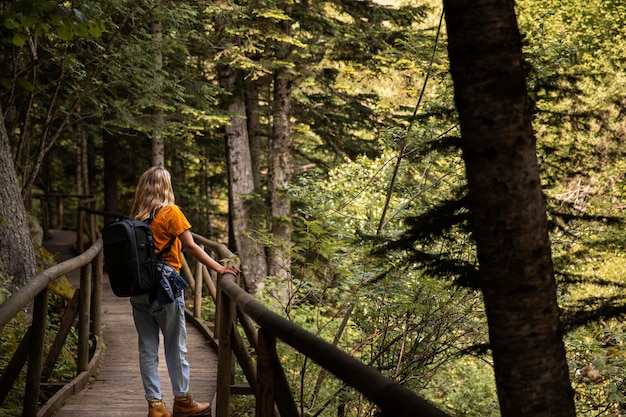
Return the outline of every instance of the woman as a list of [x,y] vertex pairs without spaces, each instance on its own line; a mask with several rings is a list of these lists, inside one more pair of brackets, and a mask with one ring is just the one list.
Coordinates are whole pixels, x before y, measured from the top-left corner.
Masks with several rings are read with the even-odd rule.
[[[210,414],[210,403],[195,401],[189,392],[189,365],[185,358],[186,349],[186,331],[184,313],[184,299],[181,292],[172,303],[165,304],[155,311],[149,294],[131,297],[134,321],[138,334],[139,356],[140,369],[146,397],[149,404],[149,417],[169,417],[173,416],[165,407],[160,386],[158,366],[159,332],[163,332],[165,357],[174,396],[173,417],[206,416]],[[177,273],[182,266],[182,249],[193,256],[200,262],[221,274],[227,273],[236,274],[240,271],[235,265],[224,266],[212,258],[199,246],[194,242],[190,229],[191,225],[175,202],[170,173],[165,168],[158,166],[149,169],[142,174],[138,183],[131,213],[134,218],[151,222],[156,251],[164,250],[161,256]]]

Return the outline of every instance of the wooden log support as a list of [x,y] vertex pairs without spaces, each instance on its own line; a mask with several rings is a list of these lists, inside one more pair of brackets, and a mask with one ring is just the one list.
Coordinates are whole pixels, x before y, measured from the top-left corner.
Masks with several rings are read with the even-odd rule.
[[250,387],[254,391],[256,391],[257,381],[257,368],[247,347],[245,344],[243,339],[235,327],[233,330],[232,341],[232,345],[233,351]]
[[206,266],[202,265],[202,276],[204,283],[208,290],[209,294],[215,302],[217,292],[216,288],[215,283],[208,268]]
[[[202,266],[203,266],[201,262],[197,261],[196,264],[195,280],[194,295],[194,317],[199,318],[201,317],[202,297],[203,284],[202,273]],[[204,250],[203,246],[200,247]]]
[[299,417],[298,409],[285,374],[282,364],[278,360],[276,367],[276,404],[281,417]]
[[188,285],[188,289],[192,289],[195,288],[195,279],[191,270],[184,256],[183,259],[183,264],[181,268],[181,276],[184,278]]
[[64,344],[76,318],[78,312],[80,291],[76,289],[74,295],[68,304],[67,308],[54,341],[50,349],[42,370],[42,382],[48,381],[53,371]]
[[219,342],[221,320],[220,316],[222,313],[222,307],[223,299],[225,298],[222,292],[219,288],[222,277],[221,275],[218,275],[216,279],[216,288],[215,307],[214,332]]
[[87,264],[81,268],[80,287],[80,297],[79,316],[78,335],[77,374],[87,370],[89,362],[89,352],[90,332],[91,322],[90,324],[91,301],[91,264]]
[[29,352],[25,389],[23,401],[23,410],[22,417],[36,417],[39,406],[40,383],[41,379],[44,353],[43,348],[45,345],[45,333],[47,321],[49,290],[46,286],[34,299],[33,314],[31,329]]
[[276,368],[278,360],[276,353],[276,338],[270,333],[261,328],[258,333],[257,362],[257,379],[256,402],[256,417],[274,417],[274,409],[276,386]]
[[[280,415],[284,417],[289,416],[299,416],[297,407],[283,368],[279,361],[276,367],[276,402]],[[254,349],[258,349],[258,331],[252,319],[238,308],[238,317],[240,324],[244,331],[249,342]],[[246,369],[247,364],[237,355],[238,360],[247,377]],[[257,381],[251,379],[249,376],[248,381]],[[250,382],[251,386],[254,387],[254,383]]]
[[[235,324],[236,310],[234,302],[227,297],[222,297],[218,318],[219,326],[218,365],[217,389],[216,404],[216,417],[228,417],[229,413],[230,391],[230,387],[233,381],[233,355],[232,342],[233,332]],[[220,283],[224,278],[220,276],[218,279],[218,294],[221,292]]]
[[92,314],[91,333],[96,338],[100,338],[102,333],[102,317],[104,313],[102,305],[102,287],[104,276],[103,272],[104,260],[104,256],[102,251],[99,251],[92,263],[92,287],[91,308]]

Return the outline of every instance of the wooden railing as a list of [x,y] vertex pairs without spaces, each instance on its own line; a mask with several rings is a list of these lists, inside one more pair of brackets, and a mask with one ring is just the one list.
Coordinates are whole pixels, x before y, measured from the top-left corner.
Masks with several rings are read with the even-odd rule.
[[[193,311],[186,311],[187,316],[213,339],[218,349],[218,374],[216,399],[214,405],[215,417],[228,417],[231,395],[239,387],[234,380],[235,357],[247,381],[248,391],[256,396],[256,417],[275,417],[275,408],[282,417],[294,417],[305,414],[298,409],[276,351],[277,340],[281,340],[334,375],[346,385],[361,393],[380,408],[384,416],[405,417],[443,417],[447,415],[414,393],[322,339],[297,326],[265,307],[239,286],[234,275],[213,277],[205,267],[198,264],[194,274],[185,261],[182,273],[188,282],[193,300]],[[26,389],[23,404],[23,417],[48,416],[70,393],[82,388],[95,369],[102,353],[101,322],[101,294],[103,271],[102,240],[98,238],[83,254],[52,267],[36,276],[0,306],[0,330],[33,301],[32,324],[10,363],[0,378],[0,404],[13,384],[24,364],[28,358]],[[80,288],[72,301],[47,358],[42,357],[48,305],[48,284],[75,269],[81,270]],[[78,343],[77,378],[57,393],[39,410],[38,403],[41,384],[52,369],[76,315],[78,315]],[[215,307],[215,324],[212,328],[200,320],[203,288],[207,288]],[[195,240],[220,258],[236,258],[226,247],[194,233]],[[86,222],[88,231],[85,235],[96,238],[95,219]],[[82,208],[90,217],[108,213]],[[78,222],[82,237],[84,218],[82,213]],[[257,361],[253,360],[247,346],[255,350]],[[90,358],[89,341],[94,342],[95,348]],[[243,337],[238,331],[243,328]]]
[[[101,305],[102,271],[102,241],[98,240],[86,251],[80,255],[47,269],[33,278],[3,303],[0,307],[0,332],[15,317],[32,303],[32,321],[18,348],[0,378],[0,403],[2,403],[18,377],[23,366],[27,362],[26,384],[23,399],[22,417],[31,417],[48,415],[51,408],[57,407],[70,394],[82,388],[97,368],[102,352],[101,327],[102,309]],[[44,339],[48,314],[49,284],[59,278],[80,268],[80,287],[70,302],[55,338],[46,358],[44,358]],[[56,393],[43,408],[39,410],[39,398],[43,381],[45,383],[54,368],[60,353],[75,320],[78,315],[78,342],[76,378]],[[95,346],[90,356],[90,342]]]
[[[218,278],[215,290],[210,291],[216,303],[215,321],[218,349],[218,370],[217,393],[215,408],[217,417],[228,417],[231,388],[233,384],[233,365],[232,358],[236,357],[249,384],[256,397],[256,417],[273,417],[277,408],[281,417],[295,417],[300,415],[276,351],[276,341],[279,339],[333,374],[345,384],[357,390],[380,408],[383,416],[406,417],[443,417],[448,415],[411,391],[383,375],[375,369],[366,365],[329,343],[285,319],[265,307],[238,285],[233,275],[227,274]],[[225,246],[208,240],[198,235],[194,235],[195,240],[218,254],[220,258],[234,259],[234,255]],[[243,337],[238,331],[237,320],[243,330],[248,343],[256,352],[256,365],[244,345]],[[196,289],[199,281],[207,281],[208,271],[203,267],[195,277]],[[195,310],[199,312],[200,308],[194,303]]]
[[[0,376],[0,404],[2,404],[18,378],[23,367],[27,363],[25,387],[23,401],[22,417],[49,416],[71,395],[81,390],[97,369],[103,354],[102,327],[102,295],[103,261],[102,240],[98,238],[95,210],[80,205],[81,202],[92,205],[94,196],[53,194],[41,196],[44,236],[49,236],[48,227],[49,221],[47,206],[51,198],[58,198],[58,227],[62,227],[64,219],[64,198],[77,198],[79,202],[76,223],[78,229],[75,247],[79,255],[51,267],[38,274],[0,305],[0,331],[19,314],[25,311],[32,312],[31,322],[15,352]],[[69,302],[51,346],[45,350],[45,332],[47,327],[49,300],[49,283],[78,270],[80,274],[79,288]],[[42,389],[46,387],[69,335],[76,322],[77,341],[76,376],[61,388],[56,390],[40,409],[39,402]],[[90,246],[87,250],[83,249],[86,243]]]

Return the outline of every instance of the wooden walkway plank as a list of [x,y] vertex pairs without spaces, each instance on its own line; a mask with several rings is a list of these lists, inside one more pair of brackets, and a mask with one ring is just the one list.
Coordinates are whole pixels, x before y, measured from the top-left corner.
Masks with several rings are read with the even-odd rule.
[[[103,307],[105,313],[103,319],[103,338],[105,346],[104,359],[95,377],[79,392],[69,399],[67,403],[56,412],[55,417],[75,417],[88,415],[92,417],[143,417],[147,416],[148,406],[145,397],[139,369],[138,359],[137,336],[132,316],[132,309],[128,298],[118,298],[112,292],[105,274],[103,285]],[[190,390],[198,401],[212,401],[216,390],[217,368],[217,353],[193,325],[187,324],[187,358],[191,368]],[[160,353],[159,368],[161,379],[161,387],[167,408],[172,409],[173,396],[161,344]],[[59,240],[66,241],[71,248],[72,242],[72,232],[52,231],[55,244],[47,244],[60,261],[67,257],[69,249],[60,244]],[[78,288],[78,278],[69,276],[70,282]]]

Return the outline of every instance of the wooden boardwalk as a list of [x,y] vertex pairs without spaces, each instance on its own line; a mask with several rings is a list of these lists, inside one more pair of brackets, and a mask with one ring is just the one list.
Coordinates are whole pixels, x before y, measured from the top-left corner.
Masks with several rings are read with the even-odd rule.
[[[69,399],[63,407],[56,412],[55,417],[113,417],[117,416],[132,417],[143,417],[147,415],[148,407],[145,398],[138,365],[137,336],[134,326],[129,298],[118,298],[112,292],[105,274],[103,285],[103,307],[105,311],[103,319],[103,338],[105,346],[104,359],[95,377],[79,392]],[[191,367],[190,391],[198,401],[211,401],[214,397],[216,389],[217,365],[217,354],[212,346],[194,326],[188,324],[187,359]],[[43,244],[57,257],[58,262],[73,256],[71,248],[76,233],[52,230],[52,239]],[[161,345],[159,367],[161,378],[161,387],[167,407],[171,409],[173,396]],[[79,276],[69,276],[70,281],[78,288]]]

